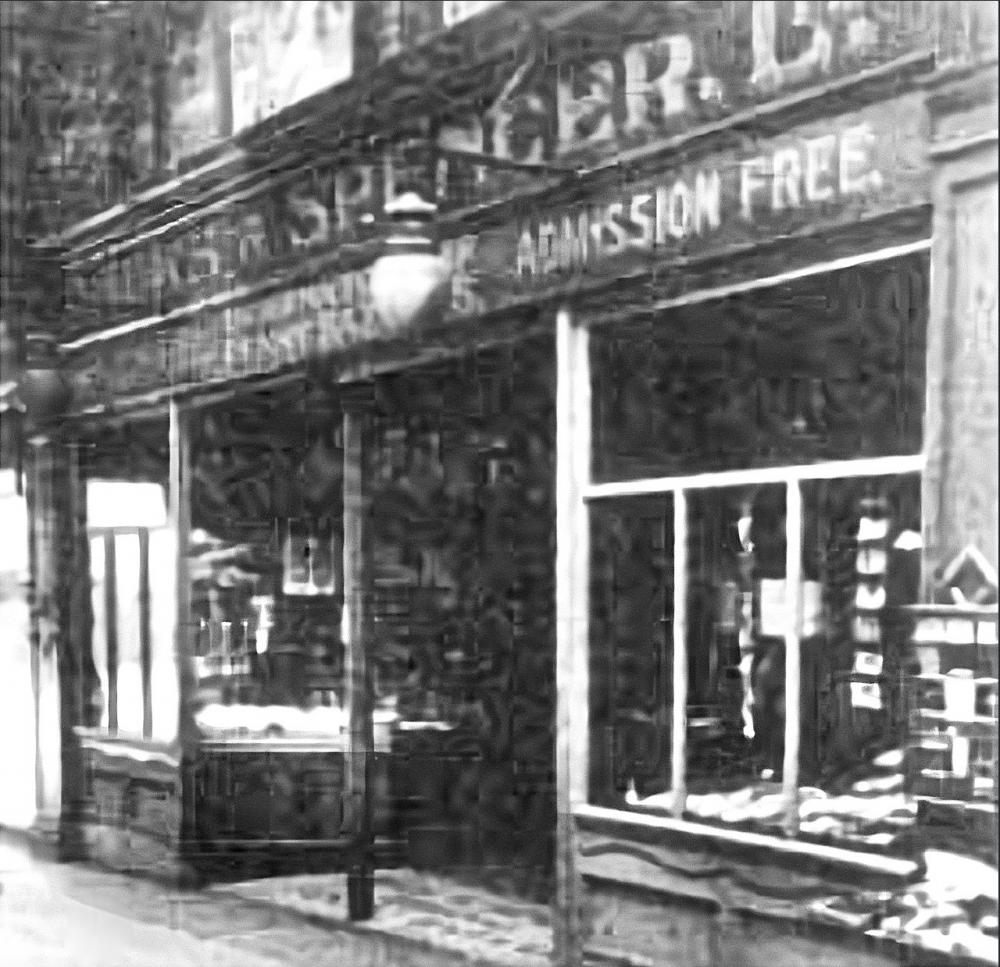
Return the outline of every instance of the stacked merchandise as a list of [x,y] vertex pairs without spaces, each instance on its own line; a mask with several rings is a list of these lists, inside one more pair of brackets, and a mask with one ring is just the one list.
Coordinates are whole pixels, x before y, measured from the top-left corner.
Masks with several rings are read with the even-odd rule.
[[929,605],[913,608],[915,619],[911,642],[914,673],[909,680],[910,704],[908,778],[909,790],[916,796],[993,806],[994,814],[997,794],[997,606]]
[[851,703],[854,709],[867,709],[876,712],[883,710],[883,679],[882,618],[886,603],[886,591],[885,582],[888,558],[887,540],[890,522],[887,506],[883,500],[869,497],[862,500],[857,541],[857,585],[855,603],[854,634],[855,649],[853,669],[851,677]]

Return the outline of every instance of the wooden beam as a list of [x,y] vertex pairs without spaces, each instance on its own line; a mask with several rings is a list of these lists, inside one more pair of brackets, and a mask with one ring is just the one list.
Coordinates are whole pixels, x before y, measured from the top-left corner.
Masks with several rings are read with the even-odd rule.
[[862,871],[893,876],[912,881],[919,873],[920,867],[916,861],[863,852],[852,849],[805,842],[795,839],[784,839],[771,835],[676,819],[672,817],[587,805],[574,807],[574,814],[581,819],[618,823],[638,829],[659,830],[668,833],[686,834],[738,850],[758,847],[770,852],[801,858],[803,865],[818,861],[826,861],[847,864]]
[[801,483],[797,480],[789,480],[786,486],[786,596],[784,756],[782,780],[785,831],[790,835],[797,834],[799,823],[799,760],[801,720],[800,700],[801,686],[802,569],[803,511]]
[[683,490],[761,485],[771,483],[785,483],[791,480],[824,480],[841,478],[882,476],[921,472],[926,464],[924,454],[907,455],[843,460],[812,464],[755,468],[738,470],[709,472],[699,474],[594,484],[585,488],[584,499],[591,500],[674,492]]
[[686,492],[678,489],[673,495],[674,532],[673,559],[673,705],[671,763],[671,787],[673,795],[673,813],[678,819],[683,816],[686,803],[687,710],[688,694],[687,612],[688,572],[688,517]]
[[573,805],[587,802],[589,769],[589,510],[582,498],[590,476],[591,442],[591,388],[589,366],[589,334],[585,328],[575,325],[569,311],[563,307],[556,315],[556,432],[557,444],[556,467],[556,662],[557,886],[555,902],[555,944],[559,963],[578,963],[582,942],[579,924]]
[[588,318],[588,323],[592,328],[621,325],[641,314],[644,318],[676,309],[724,299],[750,292],[774,288],[804,279],[891,260],[922,252],[930,252],[932,245],[932,238],[924,238],[868,252],[859,252],[758,278],[745,278],[729,284],[698,289],[673,297],[650,301],[638,307],[618,309],[606,316]]

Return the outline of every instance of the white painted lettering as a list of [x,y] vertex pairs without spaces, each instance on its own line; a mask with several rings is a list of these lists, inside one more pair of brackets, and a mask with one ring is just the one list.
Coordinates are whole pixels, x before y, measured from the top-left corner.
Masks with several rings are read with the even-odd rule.
[[575,218],[571,215],[564,215],[562,221],[562,241],[560,253],[560,266],[565,269],[569,269],[586,264],[589,254],[589,217],[585,209],[578,212]]
[[[570,72],[558,80],[557,87],[559,142],[561,151],[571,150],[581,143],[609,140],[615,135],[612,108],[615,85],[615,70],[610,60],[602,59],[586,67],[580,72]],[[578,97],[575,92],[581,81],[586,85],[586,92]]]
[[806,161],[805,184],[805,194],[807,201],[815,203],[830,200],[834,194],[834,186],[828,182],[833,170],[833,159],[836,148],[836,135],[830,134],[807,140],[805,144]]
[[881,177],[878,171],[873,168],[872,149],[876,139],[870,125],[866,123],[846,129],[841,138],[839,164],[839,183],[840,193],[844,195],[865,193],[870,188],[877,188],[881,183]]
[[290,192],[287,199],[293,217],[288,226],[289,241],[294,249],[328,241],[330,237],[327,208],[318,198],[299,192]]
[[[672,36],[629,46],[624,52],[625,82],[625,96],[627,115],[625,130],[630,133],[649,129],[664,116],[668,117],[685,112],[689,103],[687,80],[694,63],[693,46],[687,36]],[[653,76],[653,64],[666,64],[665,68]]]
[[530,227],[524,227],[519,234],[516,257],[516,267],[518,275],[536,275],[538,270],[536,248]]
[[588,218],[588,224],[590,239],[590,247],[594,258],[601,258],[605,252],[603,229],[603,216],[604,214],[598,206],[593,206],[590,210]]
[[775,211],[780,211],[786,208],[798,208],[801,204],[801,179],[802,175],[800,154],[798,148],[784,148],[775,152],[773,163],[773,191],[772,204]]
[[627,231],[621,223],[624,213],[624,203],[616,202],[608,205],[605,213],[604,226],[614,240],[606,245],[604,249],[606,254],[614,254],[619,252],[627,246],[629,240]]
[[558,262],[555,224],[551,221],[546,221],[539,224],[537,233],[538,259],[541,274],[550,273],[558,268]]
[[720,176],[718,171],[705,172],[699,171],[696,175],[695,181],[694,204],[694,228],[697,233],[718,228],[721,222],[721,193]]
[[644,208],[653,198],[652,194],[646,193],[632,196],[629,212],[629,221],[639,229],[639,238],[632,241],[634,245],[645,248],[652,246],[654,235],[654,217]]
[[678,179],[671,187],[667,206],[668,218],[668,233],[675,238],[683,238],[690,234],[692,213],[691,194],[686,184]]
[[742,217],[748,221],[753,221],[754,201],[755,193],[767,187],[769,182],[770,168],[767,160],[761,156],[744,161],[741,165],[740,172],[740,193]]
[[337,172],[334,177],[334,202],[337,219],[337,228],[339,233],[348,233],[353,229],[357,218],[374,199],[374,168],[370,165],[357,165]]
[[654,243],[661,246],[667,242],[668,233],[669,189],[664,186],[658,186],[655,191],[655,228]]

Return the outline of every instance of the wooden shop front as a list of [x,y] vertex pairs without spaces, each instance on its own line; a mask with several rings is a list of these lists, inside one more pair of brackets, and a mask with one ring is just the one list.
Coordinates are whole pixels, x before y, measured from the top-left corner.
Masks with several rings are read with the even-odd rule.
[[[920,623],[933,583],[921,547],[928,534],[950,544],[939,524],[929,529],[924,467],[948,465],[928,346],[940,340],[944,319],[932,315],[931,115],[924,91],[906,93],[907,81],[859,95],[866,103],[847,110],[820,90],[764,130],[747,121],[718,143],[685,148],[659,173],[650,165],[611,189],[536,214],[519,235],[519,268],[529,278],[613,267],[620,275],[611,298],[589,289],[565,301],[557,316],[557,769],[560,777],[557,948],[562,963],[661,964],[987,963],[996,958],[996,566],[988,560],[974,589],[979,603],[943,608],[934,631]],[[960,713],[951,669],[974,699]],[[953,861],[966,881],[942,884]],[[976,381],[996,412],[989,379]]]
[[[554,569],[550,547],[554,420],[552,339],[542,332],[505,343],[439,352],[434,363],[402,365],[340,383],[336,356],[311,357],[277,383],[221,382],[215,394],[169,401],[166,417],[154,407],[121,417],[80,423],[72,453],[89,499],[86,546],[79,553],[89,564],[95,721],[76,731],[87,761],[88,849],[103,860],[132,869],[181,867],[211,876],[246,876],[268,871],[343,868],[363,817],[370,822],[376,863],[497,871],[497,884],[544,897],[552,865],[554,784],[551,775]],[[125,520],[120,508],[145,492],[160,502],[151,520]],[[363,641],[365,669],[349,643]],[[350,774],[359,758],[369,771]]]
[[[554,866],[558,960],[703,963],[892,960],[864,936],[873,914],[832,899],[858,895],[885,905],[923,874],[912,799],[898,789],[896,750],[905,738],[910,625],[901,607],[917,601],[925,461],[932,198],[925,80],[937,64],[927,4],[582,4],[579,21],[540,27],[483,99],[452,103],[419,163],[438,189],[452,303],[414,333],[389,333],[371,305],[368,268],[378,249],[368,214],[393,195],[394,152],[363,157],[359,172],[311,167],[293,187],[266,181],[274,218],[258,220],[252,203],[219,216],[214,248],[185,227],[122,233],[95,272],[139,273],[162,266],[154,316],[65,337],[76,379],[80,446],[59,459],[110,461],[109,475],[158,480],[166,496],[169,653],[179,715],[157,740],[156,707],[131,738],[85,728],[95,797],[110,791],[95,824],[126,857],[151,827],[162,855],[201,860],[239,850],[332,857],[367,821],[360,794],[379,789],[370,833],[409,844],[411,861],[522,868],[521,890],[542,892]],[[138,527],[134,547],[139,666],[156,597]],[[68,261],[80,301],[96,244],[81,243]],[[142,435],[153,471],[123,457]],[[62,514],[83,520],[80,487]]]

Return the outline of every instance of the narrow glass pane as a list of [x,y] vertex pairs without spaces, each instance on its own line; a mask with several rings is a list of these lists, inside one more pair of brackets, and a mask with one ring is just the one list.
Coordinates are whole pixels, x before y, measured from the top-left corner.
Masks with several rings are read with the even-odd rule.
[[93,660],[100,684],[101,694],[101,710],[100,727],[107,730],[109,723],[108,696],[109,690],[107,639],[107,618],[105,606],[105,544],[103,536],[90,538],[91,596],[91,602],[93,614],[92,647]]
[[[949,743],[945,735],[936,736],[932,725],[915,720],[917,732],[907,733],[911,705],[920,706],[923,697],[941,699],[940,674],[908,675],[911,660],[910,621],[900,606],[916,602],[920,570],[920,476],[916,475],[819,481],[804,484],[804,572],[821,587],[820,618],[803,638],[802,691],[803,720],[801,834],[846,845],[887,847],[916,820],[916,804],[905,795],[908,789],[919,793],[919,772]],[[965,771],[970,799],[974,791],[975,777],[971,768]],[[927,750],[904,755],[908,740]],[[965,647],[966,657],[974,664],[975,644]],[[938,762],[936,767],[946,772],[952,763]],[[961,665],[958,648],[948,652]]]
[[174,649],[175,605],[174,597],[175,577],[175,541],[170,530],[150,530],[149,539],[149,558],[152,668],[151,673],[152,738],[163,741],[170,741],[175,737],[178,723],[178,680]]
[[614,806],[645,805],[651,808],[669,808],[672,695],[673,691],[672,590],[673,511],[671,495],[659,497],[597,502],[591,505],[591,608],[590,631],[591,720],[591,801]]
[[774,794],[775,819],[781,814],[777,799],[784,748],[785,704],[784,636],[787,625],[785,573],[785,488],[783,484],[688,491],[688,655],[687,756],[688,812],[706,817],[735,809],[752,797]]
[[143,724],[143,708],[140,637],[139,584],[140,551],[138,534],[116,534],[115,539],[117,604],[118,612],[118,650],[119,654],[117,691],[118,699],[118,728],[121,733],[141,735]]

